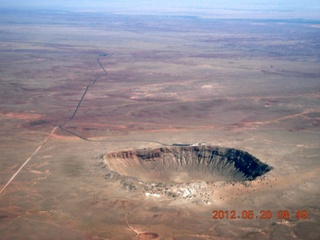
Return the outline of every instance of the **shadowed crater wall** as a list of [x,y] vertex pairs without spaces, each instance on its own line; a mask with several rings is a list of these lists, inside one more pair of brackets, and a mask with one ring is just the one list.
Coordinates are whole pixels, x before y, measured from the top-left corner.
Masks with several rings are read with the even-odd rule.
[[149,183],[163,182],[164,183],[181,183],[205,181],[205,182],[224,181],[241,181],[252,180],[273,169],[268,165],[263,163],[249,153],[236,149],[205,145],[199,146],[188,145],[190,146],[173,146],[151,149],[145,149],[125,150],[117,152],[109,152],[104,157],[104,162],[110,170],[124,176],[136,178],[141,181]]

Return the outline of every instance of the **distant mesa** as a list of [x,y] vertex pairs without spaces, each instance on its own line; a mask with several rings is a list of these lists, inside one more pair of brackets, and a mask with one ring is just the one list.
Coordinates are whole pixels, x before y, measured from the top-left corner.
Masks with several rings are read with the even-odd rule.
[[109,152],[104,157],[104,162],[111,171],[123,176],[134,178],[147,183],[164,183],[177,184],[195,182],[205,182],[228,181],[237,182],[253,180],[271,170],[272,167],[263,163],[249,153],[237,149],[206,145],[206,144],[175,144],[164,148],[126,150],[115,152]]

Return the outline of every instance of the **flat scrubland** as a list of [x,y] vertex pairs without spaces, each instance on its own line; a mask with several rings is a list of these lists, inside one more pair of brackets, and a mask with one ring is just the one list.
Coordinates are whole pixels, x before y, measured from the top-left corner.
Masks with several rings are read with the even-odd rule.
[[[3,239],[239,239],[320,239],[319,147],[320,139],[319,79],[320,41],[319,22],[292,20],[256,20],[208,19],[189,16],[159,16],[119,15],[95,13],[3,11],[1,15],[0,62],[0,157],[1,189],[25,161],[31,156],[30,160],[0,195],[0,234]],[[211,193],[206,203],[168,197],[126,188],[122,182],[107,175],[107,170],[102,158],[106,152],[125,149],[159,147],[166,144],[205,142],[213,145],[236,148],[247,152],[274,168],[262,177],[243,183],[227,184],[223,183],[209,184],[202,194]],[[237,219],[212,219],[214,210],[235,211]],[[254,219],[243,219],[242,212],[251,210],[255,213]],[[307,210],[308,219],[298,219],[295,214],[300,210]],[[270,219],[260,219],[261,212],[269,210],[274,214]],[[290,217],[276,216],[279,210],[288,210]]]

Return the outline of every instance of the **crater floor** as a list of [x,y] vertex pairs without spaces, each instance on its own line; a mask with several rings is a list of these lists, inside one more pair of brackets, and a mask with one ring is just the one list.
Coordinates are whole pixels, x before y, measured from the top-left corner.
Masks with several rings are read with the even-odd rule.
[[151,148],[124,150],[113,152],[108,152],[104,157],[104,162],[110,171],[107,176],[121,181],[124,188],[135,191],[139,189],[143,191],[148,196],[157,196],[166,195],[173,198],[180,197],[187,199],[198,199],[198,192],[206,192],[201,194],[203,202],[209,203],[209,196],[208,185],[234,184],[236,182],[243,182],[253,180],[271,170],[272,167],[262,162],[250,154],[237,149],[206,145],[198,145],[171,146],[156,148]]
[[110,170],[120,174],[120,175],[133,177],[146,182],[156,183],[160,182],[169,183],[184,183],[202,181],[208,182],[217,181],[238,181],[253,180],[258,177],[271,170],[271,167],[263,163],[249,153],[232,148],[227,148],[207,145],[199,146],[189,145],[191,146],[173,146],[150,149],[125,150],[116,152],[107,153],[104,157],[104,161]]

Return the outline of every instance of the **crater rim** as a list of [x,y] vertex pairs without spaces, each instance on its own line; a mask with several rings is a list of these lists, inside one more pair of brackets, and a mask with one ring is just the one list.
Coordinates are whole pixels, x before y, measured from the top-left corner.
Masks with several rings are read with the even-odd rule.
[[240,182],[251,181],[262,176],[274,168],[262,162],[251,154],[245,151],[234,148],[217,146],[208,144],[198,143],[195,144],[174,144],[162,147],[125,149],[117,151],[111,151],[106,153],[103,158],[105,164],[112,175],[116,175],[121,178],[130,179],[130,183],[135,180],[141,183],[154,184],[164,183],[167,184],[180,184],[208,182]]

